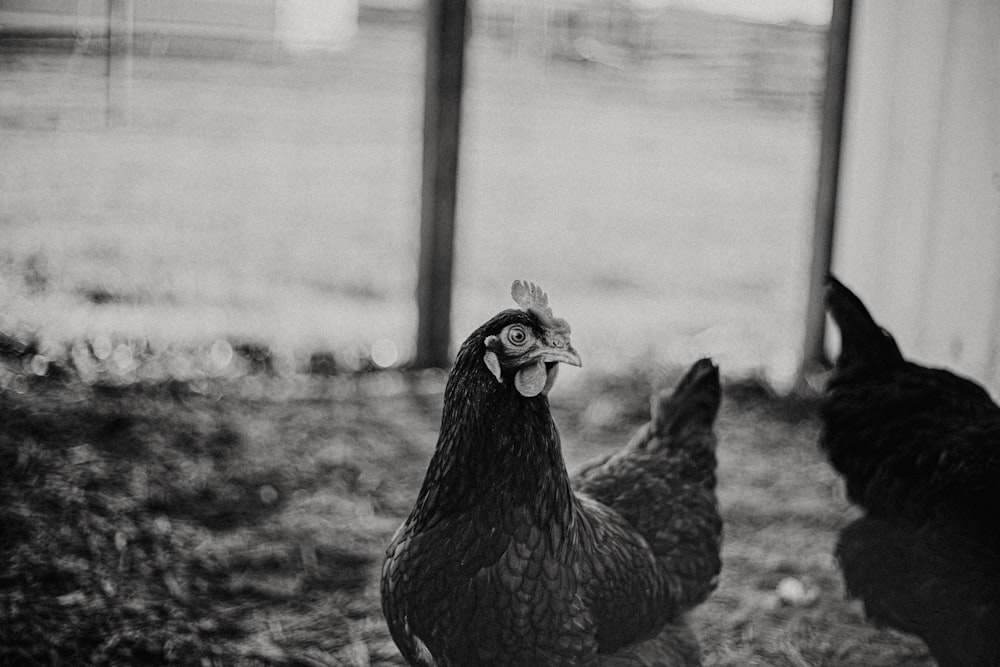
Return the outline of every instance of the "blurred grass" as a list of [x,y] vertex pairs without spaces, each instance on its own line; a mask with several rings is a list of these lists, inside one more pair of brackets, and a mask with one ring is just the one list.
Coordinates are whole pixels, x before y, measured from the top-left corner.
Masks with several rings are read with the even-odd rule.
[[[368,346],[381,337],[395,341],[404,359],[410,355],[416,315],[413,300],[419,197],[423,38],[419,24],[364,24],[353,48],[340,53],[268,60],[161,58],[140,51],[134,62],[131,125],[105,127],[105,60],[97,53],[6,53],[0,76],[0,133],[6,158],[0,166],[0,227],[7,242],[0,254],[0,330],[24,321],[61,343],[102,334],[193,344],[231,336],[298,350]],[[675,11],[662,20],[658,51],[609,65],[541,55],[477,27],[470,46],[464,125],[454,314],[455,332],[467,331],[491,313],[513,278],[531,278],[543,284],[575,329],[589,364],[608,369],[651,355],[667,363],[710,351],[730,370],[762,369],[780,382],[793,370],[800,336],[813,185],[823,32],[794,26],[763,26]]]
[[[382,372],[352,376],[252,376],[201,383],[165,382],[83,384],[71,376],[29,376],[19,390],[0,390],[0,464],[5,470],[0,487],[0,521],[4,526],[0,578],[0,662],[7,664],[86,664],[402,665],[380,617],[377,573],[384,545],[413,502],[436,439],[443,385],[440,374]],[[847,601],[832,553],[837,531],[855,516],[815,445],[818,428],[811,400],[776,397],[758,383],[728,383],[719,422],[719,498],[726,525],[720,588],[693,614],[709,666],[933,665],[919,641],[868,626],[858,603]],[[622,375],[587,374],[574,388],[554,391],[553,408],[571,471],[590,457],[620,446],[646,416],[650,387],[673,383],[675,372],[638,368]],[[802,583],[805,594],[799,602],[783,600],[776,589],[789,576]]]

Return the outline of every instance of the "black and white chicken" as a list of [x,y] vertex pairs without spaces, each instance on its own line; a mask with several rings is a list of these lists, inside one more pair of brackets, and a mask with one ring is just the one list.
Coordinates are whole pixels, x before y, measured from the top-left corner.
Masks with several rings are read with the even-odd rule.
[[382,573],[382,608],[394,641],[411,666],[523,666],[662,667],[700,664],[699,645],[683,614],[704,600],[714,588],[720,568],[721,521],[715,496],[715,440],[713,425],[720,401],[718,370],[708,359],[696,363],[673,391],[653,398],[652,418],[622,450],[589,465],[573,478],[567,472],[547,398],[560,363],[580,366],[580,357],[570,343],[570,325],[553,315],[544,293],[533,284],[517,281],[511,292],[520,309],[502,311],[472,333],[461,347],[446,386],[439,441],[413,509],[388,546]]

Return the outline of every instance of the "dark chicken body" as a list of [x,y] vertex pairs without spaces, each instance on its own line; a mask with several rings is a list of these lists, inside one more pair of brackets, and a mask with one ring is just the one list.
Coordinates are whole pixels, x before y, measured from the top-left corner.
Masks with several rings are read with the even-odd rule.
[[[470,666],[483,665],[699,665],[698,644],[681,615],[711,593],[718,572],[721,523],[716,510],[712,424],[719,404],[718,372],[708,360],[697,364],[681,384],[676,402],[665,396],[656,404],[654,423],[643,428],[624,451],[588,467],[572,481],[567,473],[545,392],[524,396],[524,359],[495,343],[512,326],[527,328],[533,341],[552,341],[554,319],[530,309],[504,311],[473,333],[462,346],[446,387],[440,438],[414,509],[389,546],[382,576],[383,610],[394,640],[411,665]],[[545,362],[545,388],[554,380],[554,362]],[[498,354],[499,372],[483,358],[491,348]]]
[[849,593],[862,599],[871,619],[920,636],[941,666],[1000,665],[1000,409],[979,385],[944,370],[926,368],[905,360],[891,336],[876,324],[859,299],[833,278],[827,294],[829,310],[842,333],[842,349],[820,410],[824,426],[820,444],[846,482],[848,497],[867,513],[842,532],[837,551]]

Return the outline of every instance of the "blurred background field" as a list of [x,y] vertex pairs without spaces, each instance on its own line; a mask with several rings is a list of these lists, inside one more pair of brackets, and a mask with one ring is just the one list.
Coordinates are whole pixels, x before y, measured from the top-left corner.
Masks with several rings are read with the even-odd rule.
[[[397,365],[412,357],[416,314],[414,295],[418,241],[424,38],[419,14],[362,8],[358,33],[337,51],[289,53],[273,46],[227,44],[194,58],[184,40],[150,39],[136,43],[126,122],[107,122],[106,60],[97,41],[38,51],[8,38],[0,78],[0,137],[3,143],[0,272],[1,329],[34,328],[54,349],[99,335],[149,341],[154,346],[250,341],[294,361],[318,349],[357,359],[380,340]],[[570,17],[520,25],[500,13],[477,12],[469,48],[460,175],[454,314],[455,342],[504,302],[513,278],[535,279],[549,291],[560,314],[570,320],[588,368],[612,369],[640,358],[683,363],[695,354],[712,353],[733,374],[762,373],[780,386],[791,378],[801,337],[816,161],[823,50],[823,26],[753,23],[681,8],[631,16],[633,27],[573,31]]]

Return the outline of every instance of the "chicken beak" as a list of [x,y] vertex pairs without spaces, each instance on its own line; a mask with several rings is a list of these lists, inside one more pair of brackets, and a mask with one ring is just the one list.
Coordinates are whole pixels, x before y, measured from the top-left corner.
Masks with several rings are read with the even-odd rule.
[[515,376],[515,389],[525,397],[532,397],[540,394],[547,395],[553,385],[558,374],[558,363],[565,363],[577,366],[582,366],[581,358],[565,337],[548,340],[548,344],[538,349],[531,357],[531,361],[519,369]]
[[545,348],[539,355],[540,359],[546,363],[557,362],[579,367],[582,367],[582,361],[580,356],[574,348],[566,341],[561,347],[551,346]]
[[564,340],[562,345],[549,347],[542,355],[542,359],[545,363],[546,373],[545,383],[541,393],[547,396],[553,385],[557,377],[559,368],[558,363],[563,363],[579,367],[583,365],[579,353],[569,344],[568,340]]

